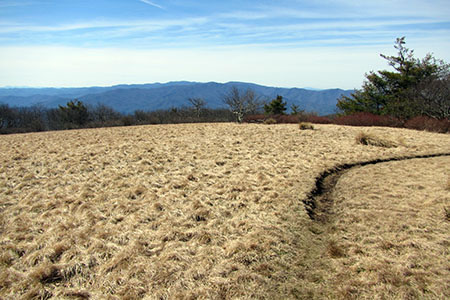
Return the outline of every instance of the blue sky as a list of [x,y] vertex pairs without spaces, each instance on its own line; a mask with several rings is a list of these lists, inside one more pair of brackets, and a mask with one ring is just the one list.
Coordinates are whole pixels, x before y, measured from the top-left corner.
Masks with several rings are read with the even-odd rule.
[[268,1],[118,0],[0,0],[0,86],[103,86],[124,83],[145,83],[184,80],[206,82],[244,81],[279,87],[350,88],[360,87],[367,71],[389,68],[379,53],[395,54],[393,43],[397,37],[406,36],[407,47],[414,49],[418,58],[429,52],[446,61],[450,62],[450,5],[448,0],[370,1],[337,0],[309,1],[292,0]]

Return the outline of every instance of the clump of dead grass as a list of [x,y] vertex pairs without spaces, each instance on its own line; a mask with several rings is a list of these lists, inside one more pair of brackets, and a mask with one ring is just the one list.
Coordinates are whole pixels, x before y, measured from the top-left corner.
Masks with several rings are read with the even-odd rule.
[[33,270],[32,271],[29,275],[30,279],[38,281],[43,284],[47,284],[62,281],[64,278],[60,267],[54,264],[46,262],[40,265]]
[[85,291],[73,290],[69,290],[71,291],[66,291],[64,294],[64,296],[70,299],[90,299],[91,296],[90,296],[89,292]]
[[343,246],[334,240],[330,240],[328,243],[327,250],[328,254],[333,258],[339,258],[344,257],[346,256],[346,252]]
[[356,141],[358,144],[374,146],[379,147],[389,148],[398,147],[398,143],[382,138],[374,134],[369,133],[365,132],[359,132],[357,136],[356,137]]
[[314,127],[312,123],[306,122],[303,122],[299,123],[299,129],[302,130],[314,130]]
[[269,118],[265,120],[264,119],[264,124],[269,125],[277,124],[277,120],[273,118]]

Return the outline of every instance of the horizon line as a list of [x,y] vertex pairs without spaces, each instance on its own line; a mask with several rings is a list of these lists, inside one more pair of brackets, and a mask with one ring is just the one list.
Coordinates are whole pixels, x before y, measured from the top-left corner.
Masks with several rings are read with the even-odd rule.
[[232,83],[241,84],[250,84],[259,86],[275,88],[292,89],[301,89],[321,91],[326,90],[336,89],[347,90],[354,90],[354,88],[350,89],[339,87],[321,88],[307,87],[289,86],[291,87],[284,86],[280,86],[261,84],[252,82],[240,81],[235,81],[233,80],[225,82],[211,81],[206,81],[204,82],[200,81],[178,80],[173,81],[162,82],[156,81],[157,82],[138,83],[122,83],[106,85],[100,85],[78,86],[0,86],[0,89],[70,89],[93,88],[110,88],[118,86],[133,86],[156,85],[158,84],[163,85],[179,83],[198,84],[204,84],[213,83],[225,85],[234,84]]

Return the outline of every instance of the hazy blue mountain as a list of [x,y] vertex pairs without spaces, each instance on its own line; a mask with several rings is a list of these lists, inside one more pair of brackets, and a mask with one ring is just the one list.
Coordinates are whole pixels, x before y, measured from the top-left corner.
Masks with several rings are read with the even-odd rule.
[[280,94],[289,105],[294,104],[307,111],[315,111],[321,115],[330,114],[335,111],[337,99],[342,95],[349,95],[353,90],[330,89],[324,90],[318,90],[295,88],[280,88],[263,86],[250,83],[236,82],[231,82],[223,84],[213,82],[203,83],[181,81],[176,82],[145,84],[119,85],[108,87],[62,88],[0,88],[0,103],[5,103],[11,106],[26,106],[39,105],[50,108],[58,107],[58,105],[65,105],[69,100],[78,99],[89,105],[94,105],[101,103],[109,106],[123,113],[131,113],[138,109],[149,111],[176,107],[189,106],[188,98],[199,97],[205,99],[208,107],[213,108],[225,107],[222,98],[234,86],[243,91],[249,88],[264,100],[269,101]]

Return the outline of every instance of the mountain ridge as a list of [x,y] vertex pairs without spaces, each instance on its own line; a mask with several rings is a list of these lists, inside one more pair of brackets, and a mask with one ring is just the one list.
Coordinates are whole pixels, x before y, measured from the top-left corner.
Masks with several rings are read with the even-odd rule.
[[293,103],[305,111],[314,111],[321,115],[331,114],[335,112],[337,100],[342,94],[347,96],[354,90],[332,89],[317,90],[302,88],[287,88],[264,86],[253,83],[239,82],[234,81],[225,83],[205,82],[174,81],[165,83],[131,84],[121,84],[108,87],[45,88],[0,88],[0,102],[13,106],[22,106],[26,107],[38,105],[48,108],[55,108],[66,103],[71,100],[78,99],[88,105],[104,104],[122,113],[128,114],[138,110],[150,111],[189,106],[188,98],[203,98],[206,102],[206,106],[212,109],[226,107],[222,99],[230,90],[233,86],[243,91],[251,89],[265,101],[269,101],[279,95],[283,96],[289,108]]

